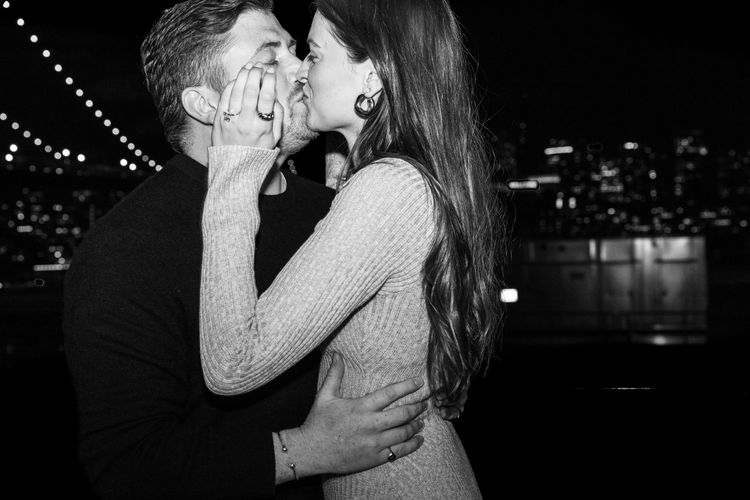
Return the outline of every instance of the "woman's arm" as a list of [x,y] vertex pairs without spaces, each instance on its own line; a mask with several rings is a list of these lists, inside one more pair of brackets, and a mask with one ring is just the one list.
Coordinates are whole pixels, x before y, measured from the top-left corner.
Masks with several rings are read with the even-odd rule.
[[424,258],[431,243],[434,228],[431,197],[419,172],[405,161],[392,159],[367,166],[352,177],[335,199],[329,215],[319,223],[314,234],[294,256],[267,291],[259,299],[254,282],[253,263],[259,216],[257,204],[260,186],[276,155],[268,150],[238,146],[222,146],[209,149],[209,187],[203,214],[204,249],[201,288],[201,355],[206,383],[214,393],[239,394],[259,387],[282,373],[318,345],[356,310],[388,283],[394,290],[419,278]]

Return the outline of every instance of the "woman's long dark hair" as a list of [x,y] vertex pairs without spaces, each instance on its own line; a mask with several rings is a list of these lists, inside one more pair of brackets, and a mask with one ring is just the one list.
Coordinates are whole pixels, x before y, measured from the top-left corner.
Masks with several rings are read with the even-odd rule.
[[437,228],[434,243],[423,268],[423,286],[431,327],[427,363],[430,386],[440,405],[452,405],[468,385],[471,376],[487,368],[499,336],[503,313],[500,297],[500,270],[504,262],[506,227],[500,206],[491,186],[493,163],[485,132],[478,118],[478,108],[473,88],[474,78],[460,26],[446,0],[320,0],[314,3],[319,13],[330,23],[334,36],[345,46],[353,62],[371,60],[385,88],[374,111],[366,122],[348,157],[348,175],[384,156],[406,156],[421,173],[431,190],[435,200]]

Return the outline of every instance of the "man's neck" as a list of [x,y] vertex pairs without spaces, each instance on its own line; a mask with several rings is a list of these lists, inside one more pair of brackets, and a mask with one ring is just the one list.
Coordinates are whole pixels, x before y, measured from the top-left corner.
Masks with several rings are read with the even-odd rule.
[[[279,153],[274,166],[268,174],[261,188],[260,193],[266,195],[278,195],[284,193],[286,189],[286,182],[283,175],[279,170],[289,156],[283,153]],[[185,151],[186,155],[206,167],[208,166],[208,145],[196,145],[194,144]]]

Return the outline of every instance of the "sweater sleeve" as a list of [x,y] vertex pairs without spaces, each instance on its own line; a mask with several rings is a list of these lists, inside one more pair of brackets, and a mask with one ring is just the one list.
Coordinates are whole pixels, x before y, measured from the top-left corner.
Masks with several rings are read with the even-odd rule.
[[405,161],[390,159],[368,165],[351,178],[335,198],[330,212],[282,271],[268,290],[258,297],[253,272],[255,237],[259,226],[258,191],[273,160],[268,151],[236,146],[209,148],[209,184],[202,221],[204,243],[201,288],[201,354],[204,377],[209,388],[218,394],[239,394],[255,389],[280,375],[322,342],[357,309],[382,289],[395,290],[420,277],[425,253],[431,243],[434,227],[431,196],[420,173]]

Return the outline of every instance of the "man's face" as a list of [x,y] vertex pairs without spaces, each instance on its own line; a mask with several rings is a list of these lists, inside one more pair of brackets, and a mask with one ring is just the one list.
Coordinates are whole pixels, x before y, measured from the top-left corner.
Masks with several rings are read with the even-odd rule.
[[282,138],[279,145],[283,154],[292,154],[300,150],[317,135],[307,127],[307,109],[303,102],[301,86],[297,85],[296,74],[302,61],[296,56],[296,42],[280,24],[273,14],[260,11],[249,11],[240,15],[235,25],[229,32],[230,40],[222,59],[227,80],[234,80],[241,69],[249,62],[257,62],[276,67],[276,85],[277,99],[284,109],[284,118]]

